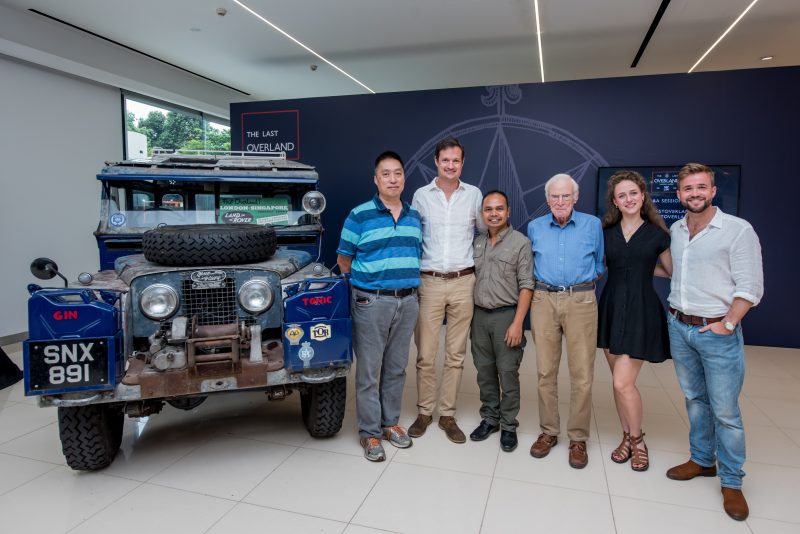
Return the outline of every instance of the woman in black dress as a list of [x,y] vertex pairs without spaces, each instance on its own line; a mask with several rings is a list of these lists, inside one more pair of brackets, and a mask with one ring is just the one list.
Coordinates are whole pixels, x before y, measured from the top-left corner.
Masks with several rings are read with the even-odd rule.
[[611,459],[618,464],[631,459],[631,469],[644,472],[649,466],[649,459],[641,428],[642,412],[642,400],[635,383],[644,361],[662,362],[670,357],[669,342],[665,311],[653,287],[652,278],[654,274],[669,277],[672,267],[669,232],[662,218],[655,208],[646,190],[646,185],[641,175],[631,171],[619,171],[609,180],[606,212],[603,219],[604,239],[608,278],[599,302],[598,347],[603,348],[612,373],[615,403],[623,432],[622,443],[611,453]]

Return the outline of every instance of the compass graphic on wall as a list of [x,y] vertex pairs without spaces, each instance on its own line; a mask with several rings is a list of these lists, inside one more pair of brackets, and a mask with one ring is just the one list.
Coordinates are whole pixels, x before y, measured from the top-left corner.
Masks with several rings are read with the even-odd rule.
[[489,86],[481,99],[483,106],[494,109],[496,113],[466,120],[452,125],[442,130],[423,143],[406,164],[406,180],[417,186],[428,183],[436,177],[433,152],[436,144],[445,137],[452,136],[459,138],[467,151],[462,179],[484,190],[499,189],[507,194],[512,211],[511,222],[514,227],[522,230],[529,220],[548,212],[543,187],[549,177],[558,173],[568,173],[580,184],[582,192],[593,185],[598,167],[609,166],[604,157],[575,135],[555,125],[526,117],[508,114],[505,107],[522,101],[522,92],[518,85]]

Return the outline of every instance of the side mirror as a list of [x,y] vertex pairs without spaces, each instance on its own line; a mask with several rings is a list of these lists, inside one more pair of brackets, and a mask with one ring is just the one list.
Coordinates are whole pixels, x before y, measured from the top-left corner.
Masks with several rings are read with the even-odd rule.
[[54,261],[47,258],[42,257],[36,259],[31,263],[30,268],[31,273],[36,277],[43,280],[48,280],[58,276],[64,280],[65,287],[68,287],[68,281],[58,270],[58,266]]

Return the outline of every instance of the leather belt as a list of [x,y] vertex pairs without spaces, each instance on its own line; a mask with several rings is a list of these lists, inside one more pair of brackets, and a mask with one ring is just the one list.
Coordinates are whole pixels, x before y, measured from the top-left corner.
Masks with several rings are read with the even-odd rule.
[[572,292],[591,291],[595,289],[595,285],[594,282],[590,282],[572,285],[573,286],[566,286],[552,285],[537,281],[535,284],[535,289],[544,290],[550,292]]
[[517,306],[515,305],[502,306],[497,308],[489,309],[491,308],[486,308],[476,305],[475,304],[475,308],[484,312],[488,313],[492,313],[512,310],[516,310]]
[[411,295],[415,293],[417,289],[415,288],[391,289],[368,289],[352,286],[356,289],[363,292],[373,294],[380,296],[390,296],[398,298],[402,298]]
[[719,322],[725,317],[707,318],[685,314],[669,306],[669,312],[679,321],[685,324],[695,326],[706,326],[713,323]]
[[457,278],[471,274],[475,272],[475,267],[469,267],[459,271],[449,272],[444,273],[433,271],[421,271],[421,274],[447,280]]

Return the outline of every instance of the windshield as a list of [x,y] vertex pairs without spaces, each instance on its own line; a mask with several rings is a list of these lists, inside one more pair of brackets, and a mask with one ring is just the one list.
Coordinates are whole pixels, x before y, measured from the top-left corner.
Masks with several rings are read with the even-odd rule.
[[286,227],[316,224],[317,220],[302,209],[302,199],[304,194],[315,189],[314,184],[300,183],[259,183],[215,182],[209,183],[177,181],[143,181],[122,183],[103,182],[100,229],[100,233],[140,233],[160,225],[221,224],[242,223]]

